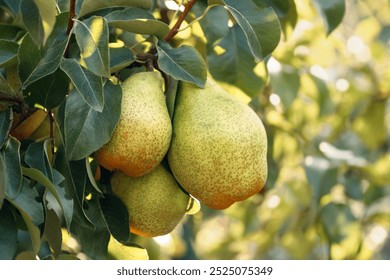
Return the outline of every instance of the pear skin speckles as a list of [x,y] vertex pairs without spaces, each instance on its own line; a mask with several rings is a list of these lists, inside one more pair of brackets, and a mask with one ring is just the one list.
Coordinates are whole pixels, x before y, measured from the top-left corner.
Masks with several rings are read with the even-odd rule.
[[168,154],[169,164],[174,175],[184,189],[207,206],[214,209],[225,209],[235,202],[244,200],[258,192],[263,188],[267,177],[267,164],[266,160],[267,146],[266,132],[260,119],[252,109],[227,93],[212,80],[208,78],[204,90],[189,83],[183,83],[179,95],[174,117],[172,142]]
[[97,153],[97,161],[108,170],[119,170],[129,176],[137,177],[151,172],[163,159],[170,145],[172,130],[171,122],[166,105],[163,90],[163,79],[159,72],[141,72],[133,75],[123,82],[122,87],[123,92],[122,103],[122,109],[120,119],[109,142],[100,149]]
[[111,185],[113,193],[121,199],[128,209],[130,218],[130,231],[139,235],[151,237],[167,234],[173,230],[182,219],[186,213],[190,198],[179,186],[171,174],[160,164],[151,172],[144,176],[136,178],[129,177],[120,172],[116,172],[111,179]]

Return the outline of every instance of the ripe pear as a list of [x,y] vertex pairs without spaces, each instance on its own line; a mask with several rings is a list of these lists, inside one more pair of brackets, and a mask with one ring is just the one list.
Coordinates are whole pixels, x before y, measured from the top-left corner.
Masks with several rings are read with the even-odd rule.
[[[33,133],[38,129],[47,117],[47,113],[44,110],[38,109],[25,119],[19,123],[17,127],[10,132],[11,135],[21,141],[25,139],[30,138]],[[19,122],[21,117],[21,115],[16,113],[14,113],[14,122]]]
[[163,91],[163,78],[159,72],[141,72],[131,76],[123,82],[122,87],[123,95],[120,119],[109,142],[98,151],[96,156],[99,163],[108,170],[119,170],[129,176],[136,177],[144,175],[152,171],[163,159],[169,147],[172,133],[172,126],[166,105],[165,98]]
[[153,237],[170,233],[183,218],[189,205],[190,196],[181,189],[172,175],[160,164],[151,172],[144,176],[135,178],[127,176],[120,172],[116,172],[111,179],[111,185],[113,194],[120,198],[127,208],[129,212],[130,222],[130,231],[141,236]]
[[171,145],[168,154],[168,159],[172,172],[179,183],[186,191],[212,209],[224,209],[236,202],[244,200],[258,192],[263,188],[267,177],[267,163],[266,159],[267,145],[266,131],[261,120],[251,108],[226,92],[212,79],[208,78],[203,89],[189,83],[183,83],[179,89],[173,121],[173,132]]

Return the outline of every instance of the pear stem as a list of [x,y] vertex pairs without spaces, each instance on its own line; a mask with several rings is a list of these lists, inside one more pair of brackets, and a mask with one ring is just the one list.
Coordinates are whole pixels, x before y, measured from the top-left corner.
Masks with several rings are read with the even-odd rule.
[[182,23],[189,12],[194,5],[197,1],[198,0],[189,0],[185,6],[185,8],[183,12],[179,17],[177,21],[164,38],[164,41],[168,42],[169,41],[179,32],[179,29]]

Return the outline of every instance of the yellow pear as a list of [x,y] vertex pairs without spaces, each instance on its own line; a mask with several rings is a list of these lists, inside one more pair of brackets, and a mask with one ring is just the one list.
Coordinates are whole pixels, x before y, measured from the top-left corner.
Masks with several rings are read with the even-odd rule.
[[116,172],[111,179],[111,185],[113,194],[120,198],[127,208],[129,212],[130,222],[130,231],[141,236],[153,237],[170,233],[183,218],[189,206],[190,196],[181,189],[172,175],[160,164],[151,172],[144,176],[135,178],[127,176],[120,172]]
[[161,161],[164,157],[169,147],[172,133],[172,126],[166,105],[165,98],[163,91],[163,78],[159,72],[144,72],[134,74],[124,81],[122,85],[123,96],[122,99],[122,106],[120,119],[109,142],[98,151],[96,156],[99,163],[108,170],[119,170],[129,176],[137,177],[151,172]]
[[41,125],[44,121],[47,116],[47,114],[44,110],[38,109],[25,119],[20,122],[20,117],[22,116],[19,114],[15,113],[14,116],[14,122],[19,122],[18,126],[10,132],[11,135],[21,141],[22,140],[29,138]]
[[262,122],[255,112],[248,106],[226,92],[212,79],[208,77],[204,89],[189,83],[182,83],[178,93],[178,98],[174,114],[172,142],[168,154],[168,161],[175,178],[186,191],[209,207],[215,209],[225,209],[235,202],[244,200],[257,193],[263,188],[267,177],[267,163],[266,159],[267,147],[267,141],[266,132]]

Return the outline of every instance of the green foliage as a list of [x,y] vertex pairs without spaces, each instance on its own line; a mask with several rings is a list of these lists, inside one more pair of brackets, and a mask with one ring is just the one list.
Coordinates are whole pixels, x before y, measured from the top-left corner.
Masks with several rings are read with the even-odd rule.
[[[73,11],[69,0],[0,0],[0,259],[176,259],[180,258],[225,259],[389,259],[390,233],[390,162],[389,135],[390,98],[389,6],[387,0],[371,1],[370,5],[358,0],[241,0],[198,0],[186,15],[181,8],[193,1],[97,0],[77,0]],[[229,92],[252,106],[265,124],[268,137],[268,180],[264,191],[223,211],[213,211],[204,206],[196,215],[186,217],[185,222],[169,235],[151,240],[129,233],[129,215],[123,204],[110,193],[110,172],[98,166],[93,154],[110,139],[121,112],[121,82],[133,73],[153,69],[163,72],[166,83],[167,106],[171,117],[175,108],[176,94],[182,80],[203,87],[209,74]],[[32,138],[20,141],[9,134],[33,112],[34,108],[44,108],[49,114],[46,139],[39,141]]]

